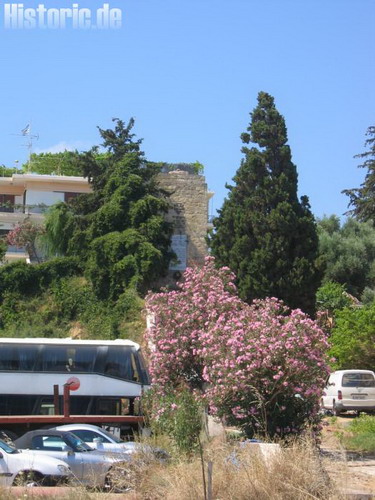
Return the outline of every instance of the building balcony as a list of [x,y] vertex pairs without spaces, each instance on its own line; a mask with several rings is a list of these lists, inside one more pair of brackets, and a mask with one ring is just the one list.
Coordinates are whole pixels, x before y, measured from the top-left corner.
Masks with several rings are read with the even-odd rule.
[[12,206],[0,206],[0,229],[11,229],[18,224],[22,222],[27,218],[31,220],[36,223],[42,223],[44,219],[46,210],[49,207],[37,205],[26,205],[22,206],[18,205]]

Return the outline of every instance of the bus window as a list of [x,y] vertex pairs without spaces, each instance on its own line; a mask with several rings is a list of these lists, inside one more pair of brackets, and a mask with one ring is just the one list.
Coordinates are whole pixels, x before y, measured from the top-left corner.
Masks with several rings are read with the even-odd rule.
[[19,370],[19,360],[18,351],[16,347],[11,345],[3,345],[0,350],[0,370],[4,371]]
[[52,398],[43,398],[41,401],[39,414],[42,415],[54,415],[55,413],[54,405],[52,400],[50,399]]
[[145,361],[140,351],[137,351],[136,360],[136,364],[138,368],[138,371],[140,375],[140,382],[147,385],[150,384],[149,376],[146,367]]
[[92,398],[89,396],[76,396],[72,395],[70,399],[70,406],[71,414],[81,415],[88,414],[89,414],[89,406]]
[[131,350],[126,348],[120,348],[116,346],[109,346],[107,352],[106,360],[104,367],[104,374],[123,379],[132,381],[134,374],[132,365]]
[[138,382],[140,382],[140,379],[137,367],[137,365],[134,353],[132,353],[131,356],[131,360],[133,376],[132,380]]
[[41,358],[40,369],[41,371],[50,372],[69,371],[69,363],[68,358],[67,347],[63,346],[48,345],[44,345]]
[[96,358],[97,352],[97,347],[91,346],[84,346],[74,350],[74,360],[73,367],[72,371],[81,372],[87,372],[92,373]]
[[130,414],[130,400],[127,398],[121,398],[121,413],[122,415],[126,415]]
[[39,351],[39,346],[35,345],[18,345],[19,365],[19,371],[34,371],[37,362]]
[[120,399],[104,398],[98,398],[96,402],[96,414],[101,415],[120,415],[121,413],[121,403]]

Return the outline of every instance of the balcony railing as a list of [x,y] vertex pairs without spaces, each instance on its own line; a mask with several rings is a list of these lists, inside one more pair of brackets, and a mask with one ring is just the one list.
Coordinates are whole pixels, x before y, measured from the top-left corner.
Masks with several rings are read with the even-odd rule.
[[27,252],[25,248],[23,247],[19,247],[12,245],[8,245],[7,249],[7,253],[12,253],[27,254]]
[[0,213],[22,213],[27,215],[36,214],[44,214],[49,207],[47,205],[43,204],[28,205],[18,204],[4,203],[0,205]]

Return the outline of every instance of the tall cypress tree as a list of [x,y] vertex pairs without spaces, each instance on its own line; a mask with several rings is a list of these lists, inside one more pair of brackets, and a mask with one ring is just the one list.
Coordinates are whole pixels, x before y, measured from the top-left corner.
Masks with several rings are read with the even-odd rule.
[[365,142],[365,144],[370,150],[355,156],[357,158],[361,158],[365,161],[358,166],[361,168],[366,168],[367,172],[364,181],[359,188],[343,190],[342,192],[348,195],[350,198],[349,206],[354,207],[347,214],[352,215],[362,222],[371,221],[375,226],[375,126],[370,126],[365,134],[369,137]]
[[255,143],[258,147],[243,146],[242,151],[245,156],[233,180],[236,184],[227,187],[229,192],[218,217],[214,219],[214,230],[210,238],[212,253],[216,258],[219,265],[226,265],[236,272],[240,297],[249,302],[257,298],[272,296],[282,299],[292,308],[299,308],[313,315],[315,307],[315,294],[320,282],[320,274],[317,268],[318,240],[314,218],[310,210],[308,199],[305,195],[299,200],[297,194],[297,170],[292,161],[290,148],[287,144],[287,132],[284,119],[276,109],[273,96],[261,91],[258,96],[258,105],[251,114],[251,121],[246,133],[242,134],[241,138],[244,144]]

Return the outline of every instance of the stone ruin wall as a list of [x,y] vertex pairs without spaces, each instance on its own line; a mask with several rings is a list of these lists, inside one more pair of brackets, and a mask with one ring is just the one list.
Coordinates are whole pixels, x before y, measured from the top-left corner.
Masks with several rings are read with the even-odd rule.
[[187,267],[191,266],[195,264],[201,265],[204,261],[205,256],[208,254],[208,249],[205,239],[208,228],[208,202],[211,194],[207,189],[207,185],[204,176],[193,174],[180,170],[177,170],[166,173],[158,174],[159,186],[170,193],[170,202],[172,207],[166,217],[168,221],[173,223],[174,227],[174,235],[187,235]]

